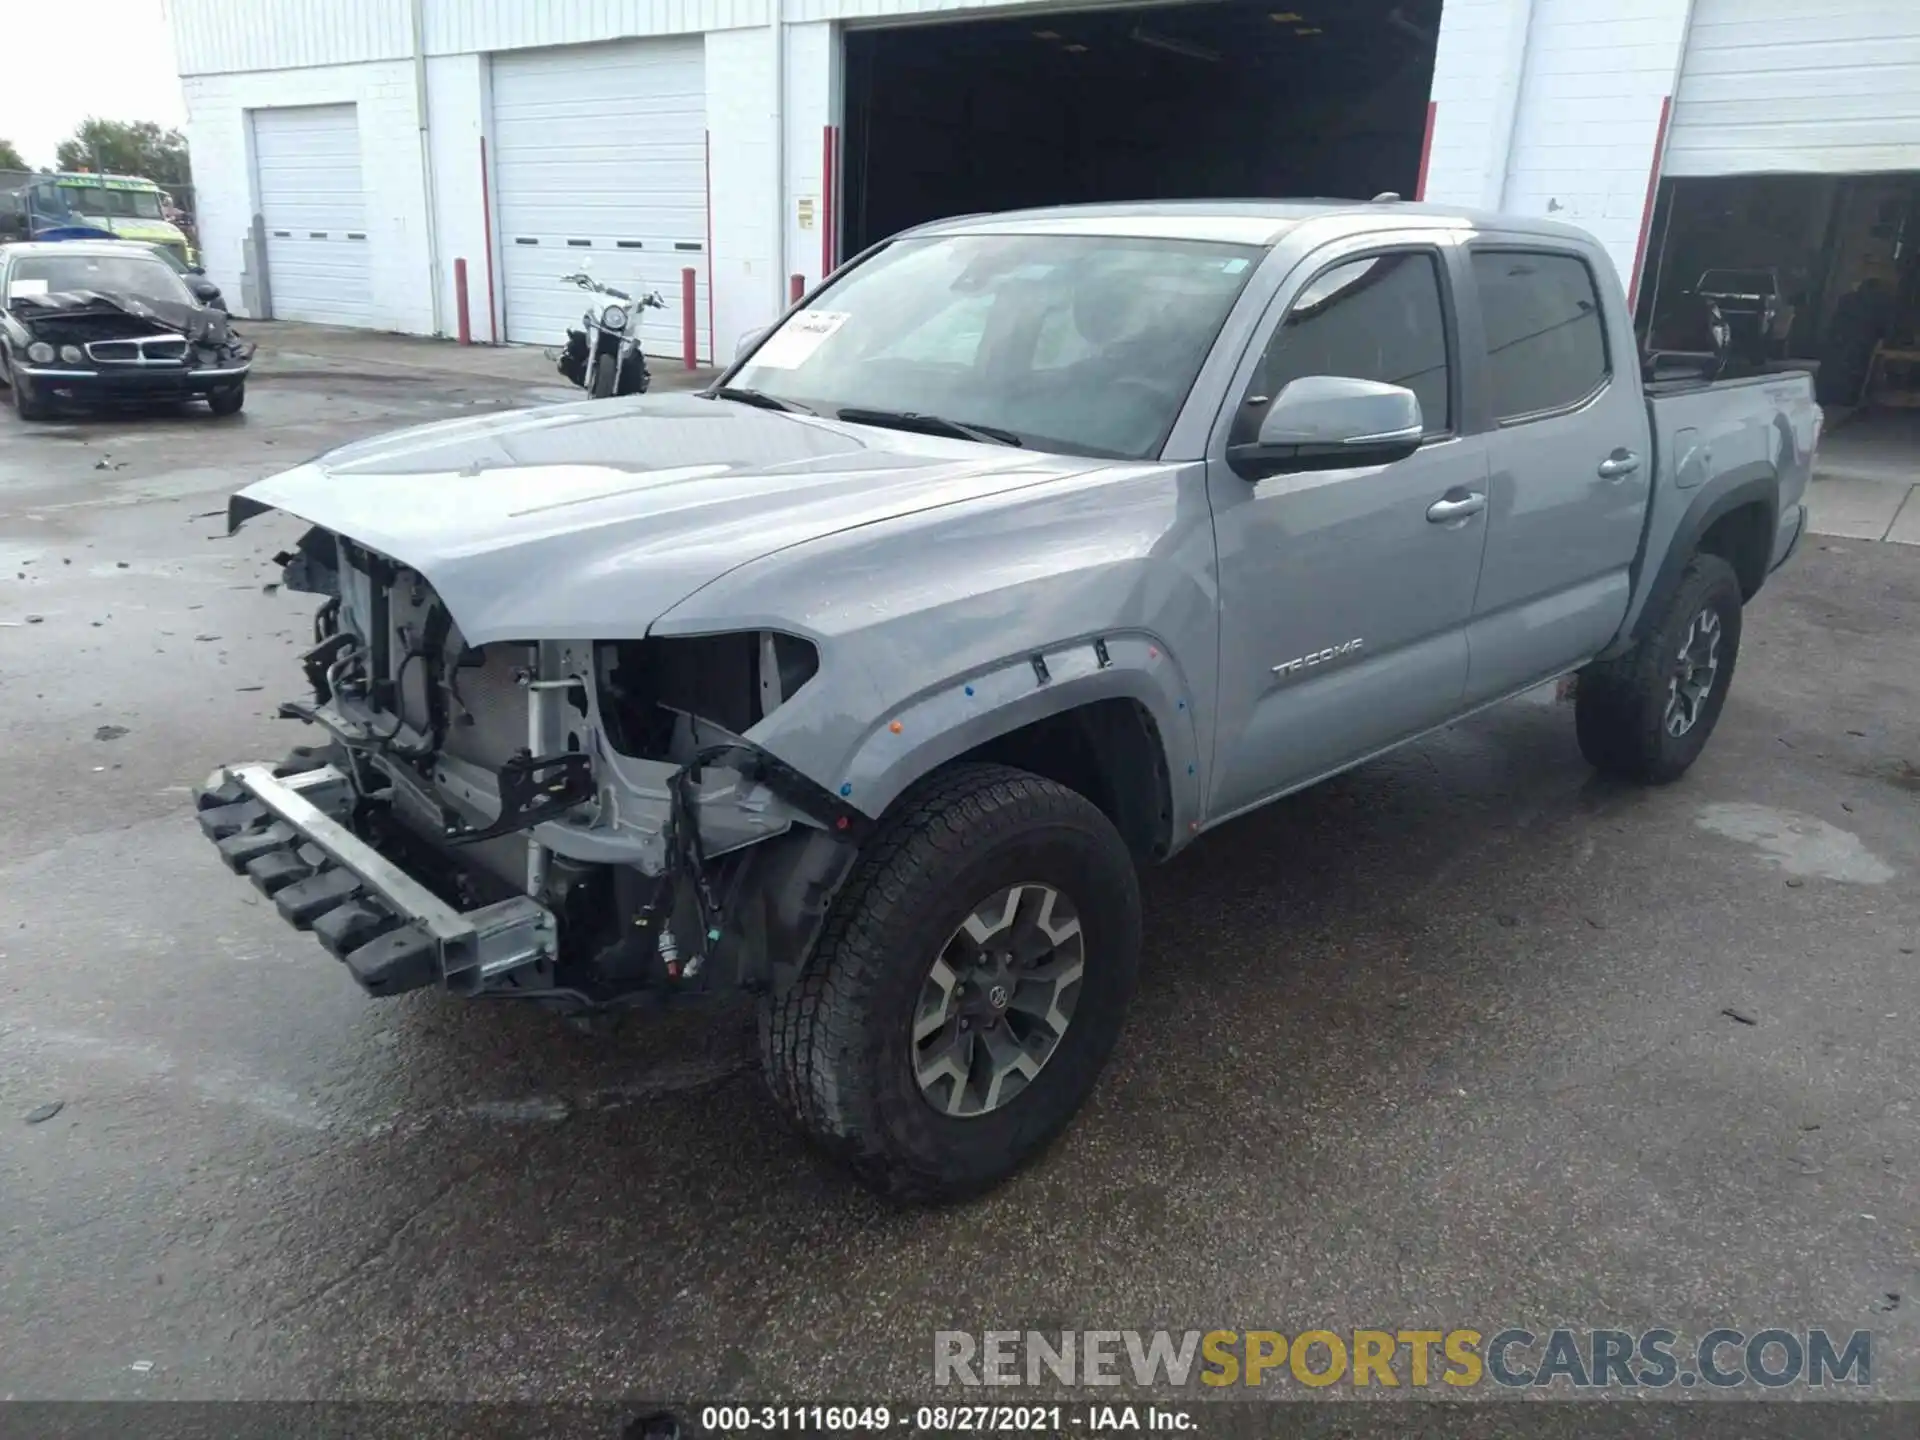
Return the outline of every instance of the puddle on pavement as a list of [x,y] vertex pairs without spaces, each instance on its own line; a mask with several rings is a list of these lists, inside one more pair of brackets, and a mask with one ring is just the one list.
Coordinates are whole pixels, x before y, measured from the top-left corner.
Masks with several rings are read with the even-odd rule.
[[1761,851],[1770,862],[1790,875],[1869,885],[1883,884],[1895,877],[1893,869],[1867,849],[1857,836],[1816,818],[1756,804],[1724,803],[1705,806],[1695,815],[1696,826]]

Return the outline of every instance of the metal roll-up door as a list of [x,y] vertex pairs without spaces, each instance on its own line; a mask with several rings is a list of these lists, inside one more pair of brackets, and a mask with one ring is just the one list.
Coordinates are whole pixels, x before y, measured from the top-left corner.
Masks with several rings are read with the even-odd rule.
[[274,318],[353,326],[372,325],[371,262],[366,220],[357,106],[345,104],[261,109],[251,112],[259,209],[265,226],[270,296]]
[[559,344],[585,308],[585,296],[560,278],[585,266],[597,279],[631,293],[659,290],[668,305],[643,314],[642,343],[649,354],[681,353],[681,271],[696,269],[699,347],[710,354],[706,328],[705,47],[700,37],[674,37],[495,55],[492,64],[493,153],[507,339],[517,342]]
[[1675,177],[1760,173],[1840,174],[1920,170],[1920,0],[1829,0],[1812,6],[1800,0],[1696,0],[1671,121],[1665,172]]

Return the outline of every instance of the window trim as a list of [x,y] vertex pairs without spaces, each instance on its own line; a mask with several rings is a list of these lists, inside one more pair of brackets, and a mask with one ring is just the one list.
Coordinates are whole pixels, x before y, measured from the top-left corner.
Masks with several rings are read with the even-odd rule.
[[[1613,342],[1598,279],[1590,259],[1575,250],[1539,244],[1492,242],[1470,242],[1467,247],[1467,271],[1472,281],[1486,354],[1482,358],[1482,373],[1488,423],[1497,431],[1573,415],[1590,408],[1607,394],[1617,378]],[[1503,417],[1498,413],[1491,381],[1491,347],[1487,337],[1487,304],[1472,262],[1481,254],[1518,254],[1573,261],[1581,267],[1588,280],[1601,335],[1604,367],[1599,383],[1576,399],[1554,407]]]
[[1274,324],[1263,333],[1256,334],[1252,369],[1234,407],[1234,418],[1228,429],[1227,444],[1232,444],[1250,411],[1248,401],[1260,377],[1267,349],[1294,312],[1299,297],[1330,272],[1362,261],[1396,255],[1424,255],[1431,263],[1438,288],[1447,370],[1448,427],[1423,434],[1421,448],[1458,438],[1466,432],[1463,421],[1464,390],[1460,359],[1459,316],[1450,264],[1442,246],[1422,241],[1385,240],[1335,257],[1309,273],[1306,279],[1293,289]]

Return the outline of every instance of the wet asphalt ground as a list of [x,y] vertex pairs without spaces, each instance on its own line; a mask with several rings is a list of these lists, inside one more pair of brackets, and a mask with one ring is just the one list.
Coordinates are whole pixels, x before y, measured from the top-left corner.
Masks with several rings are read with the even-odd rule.
[[234,487],[357,435],[561,393],[490,378],[312,363],[258,379],[243,417],[119,417],[26,427],[0,410],[0,1359],[0,1396],[151,1398],[927,1397],[935,1329],[1641,1327],[1871,1329],[1875,1395],[1920,1397],[1920,550],[1815,537],[1751,609],[1735,692],[1707,756],[1682,784],[1648,793],[1597,782],[1576,754],[1568,706],[1535,694],[1212,835],[1146,881],[1147,959],[1129,1033],[1087,1112],[1041,1164],[985,1201],[934,1213],[889,1210],[818,1164],[781,1127],[756,1087],[748,1015],[635,1015],[589,1035],[541,1012],[420,994],[378,1003],[219,863],[191,820],[190,788],[218,761],[277,755],[302,737],[272,715],[311,615],[267,558],[296,532],[269,520],[230,540],[217,513]]

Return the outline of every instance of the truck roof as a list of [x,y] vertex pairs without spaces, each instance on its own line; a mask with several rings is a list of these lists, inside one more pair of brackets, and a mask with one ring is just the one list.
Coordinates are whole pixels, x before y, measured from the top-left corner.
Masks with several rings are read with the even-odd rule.
[[60,172],[50,175],[33,177],[37,180],[68,186],[154,190],[162,189],[157,183],[145,177],[107,173],[83,172]]
[[1065,206],[963,216],[927,223],[907,233],[917,234],[1002,233],[1120,235],[1270,245],[1305,221],[1345,215],[1444,228],[1499,229],[1564,239],[1592,239],[1586,232],[1562,222],[1458,207],[1398,200],[1301,199],[1297,200],[1201,200],[1128,202]]

